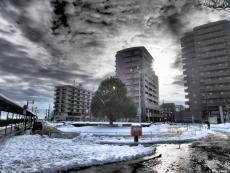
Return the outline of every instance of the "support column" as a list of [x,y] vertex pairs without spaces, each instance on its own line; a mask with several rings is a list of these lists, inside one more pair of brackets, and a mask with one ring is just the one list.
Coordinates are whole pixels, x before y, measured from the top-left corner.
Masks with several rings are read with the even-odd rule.
[[[7,132],[7,124],[5,127],[5,135]],[[7,112],[7,120],[8,122],[8,118],[9,112]]]
[[14,117],[14,113],[12,113],[12,120],[11,125],[11,129],[10,133],[12,133],[12,129]]
[[223,110],[222,106],[219,106],[220,117],[221,119],[221,123],[224,123],[224,119]]

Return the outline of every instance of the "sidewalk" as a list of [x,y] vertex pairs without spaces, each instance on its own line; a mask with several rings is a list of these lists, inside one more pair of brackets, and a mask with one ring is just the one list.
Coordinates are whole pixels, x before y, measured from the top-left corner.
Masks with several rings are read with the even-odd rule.
[[11,130],[11,126],[8,126],[5,132],[5,127],[1,129],[0,130],[0,142],[2,142],[7,139],[13,136],[19,135],[25,133],[23,127],[21,126],[19,126],[19,130],[15,130],[14,126],[13,128],[12,126],[12,132]]

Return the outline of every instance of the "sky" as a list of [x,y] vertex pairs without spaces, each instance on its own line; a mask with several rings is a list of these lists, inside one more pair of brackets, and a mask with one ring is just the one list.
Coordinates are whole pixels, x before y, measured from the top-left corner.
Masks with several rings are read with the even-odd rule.
[[165,102],[174,102],[178,104],[184,104],[185,98],[181,57],[181,52],[180,39],[183,35],[183,33],[191,30],[195,27],[206,23],[225,19],[229,19],[230,12],[210,9],[196,6],[193,1],[189,0],[96,0],[0,0],[0,93],[19,103],[21,105],[25,104],[27,100],[35,100],[34,104],[41,112],[48,108],[49,104],[53,105],[54,87],[57,85],[80,83],[86,88],[95,91],[102,80],[115,74],[115,58],[116,52],[122,49],[137,46],[145,46],[154,59],[153,69],[159,78],[159,83],[160,103]]

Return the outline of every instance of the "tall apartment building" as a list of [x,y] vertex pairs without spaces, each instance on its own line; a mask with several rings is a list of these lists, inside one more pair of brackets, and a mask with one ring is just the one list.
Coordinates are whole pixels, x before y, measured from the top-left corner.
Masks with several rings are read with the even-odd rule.
[[185,90],[187,94],[188,101],[186,102],[189,106],[192,116],[194,120],[200,121],[209,117],[218,117],[219,121],[223,121],[224,114],[226,114],[227,108],[230,103],[230,22],[225,20],[214,22],[199,26],[193,29],[193,31],[184,34],[183,38],[181,40],[183,62],[184,64],[185,86],[188,86]]
[[93,94],[94,93],[90,91],[85,89],[80,85],[78,86],[66,85],[62,85],[64,86],[56,86],[55,89],[54,109],[54,115],[55,119],[60,120],[77,120],[81,118],[83,117],[81,116],[89,115],[91,111],[90,112],[90,107]]
[[159,95],[158,78],[152,69],[153,58],[146,49],[145,47],[131,47],[133,48],[128,48],[117,52],[116,57],[116,76],[121,79],[122,82],[126,85],[128,96],[130,96],[136,105],[138,109],[138,115],[140,120],[145,121],[159,121]]

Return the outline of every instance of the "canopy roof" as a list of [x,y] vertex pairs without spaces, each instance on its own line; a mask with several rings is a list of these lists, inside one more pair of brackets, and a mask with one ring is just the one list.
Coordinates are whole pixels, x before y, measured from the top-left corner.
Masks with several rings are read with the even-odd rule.
[[[19,105],[13,101],[6,97],[1,94],[0,95],[0,111],[10,112],[13,113],[23,115],[23,108]],[[26,115],[29,116],[37,116],[29,111],[27,111]]]

